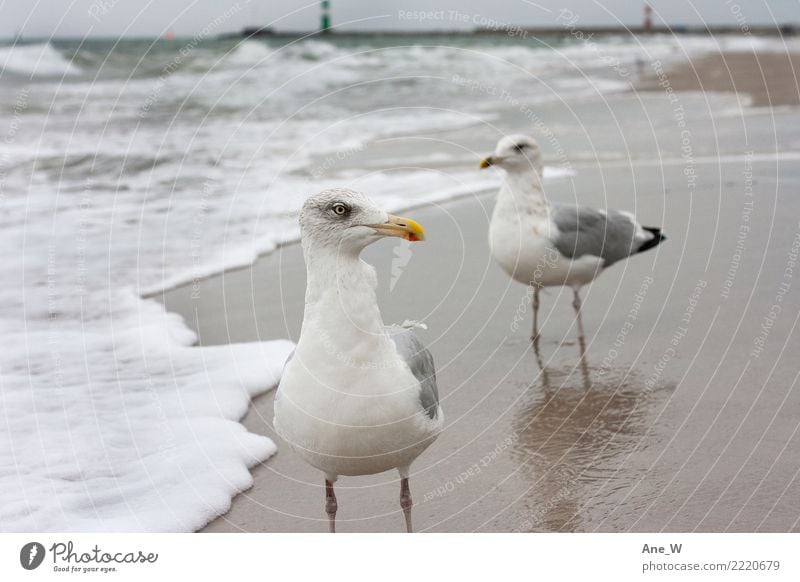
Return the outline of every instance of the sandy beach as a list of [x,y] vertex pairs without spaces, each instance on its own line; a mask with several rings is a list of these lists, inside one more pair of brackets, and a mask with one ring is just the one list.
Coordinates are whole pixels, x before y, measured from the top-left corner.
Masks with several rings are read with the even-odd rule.
[[[715,81],[721,55],[667,71],[666,77],[685,110],[701,109],[691,129],[689,154],[673,101],[658,80],[642,80],[643,91],[606,97],[601,104],[570,105],[570,114],[587,123],[563,128],[561,140],[574,175],[545,183],[550,200],[632,210],[644,224],[663,225],[669,239],[658,248],[617,265],[584,290],[584,321],[589,345],[585,365],[579,360],[569,292],[552,288],[543,294],[543,340],[538,355],[530,346],[530,297],[525,287],[510,281],[491,260],[486,235],[493,202],[492,192],[476,191],[455,201],[428,205],[405,213],[425,225],[430,240],[412,247],[410,259],[393,281],[394,243],[382,242],[364,253],[379,273],[379,298],[385,321],[424,320],[429,330],[419,333],[435,357],[446,423],[442,437],[413,465],[412,486],[416,529],[429,532],[558,531],[799,531],[800,392],[796,388],[800,308],[800,201],[795,194],[800,178],[796,155],[781,153],[800,141],[800,109],[741,109],[737,94],[680,93],[700,89],[724,92],[733,87],[752,96],[753,105],[797,105],[798,91],[785,67],[798,61],[766,54],[758,60],[770,81],[756,83],[754,58],[724,55],[734,82]],[[305,270],[299,245],[287,244],[243,270],[231,271],[158,296],[198,333],[200,345],[298,337],[303,313]],[[273,391],[255,399],[243,422],[249,431],[268,436],[278,444],[278,454],[253,470],[255,486],[234,498],[230,511],[204,527],[209,532],[325,532],[322,477],[286,447],[272,429]],[[340,532],[403,531],[395,473],[363,478],[341,478],[337,487]],[[436,134],[469,149],[462,170],[493,147],[495,135],[484,126]],[[603,140],[625,140],[626,157],[604,157]],[[531,118],[509,114],[499,129],[525,129]],[[415,160],[436,152],[437,144],[413,140]],[[618,125],[608,136],[590,124],[605,114]],[[548,165],[563,166],[545,137],[540,136]],[[405,146],[376,143],[372,164],[380,166],[382,152]]]
[[[800,87],[798,83],[797,72],[800,67],[800,55],[789,52],[741,52],[739,53],[717,53],[672,67],[669,74],[670,83],[676,91],[720,91],[750,95],[754,106],[779,106],[800,104]],[[654,75],[641,82],[641,89],[657,90],[659,81]]]

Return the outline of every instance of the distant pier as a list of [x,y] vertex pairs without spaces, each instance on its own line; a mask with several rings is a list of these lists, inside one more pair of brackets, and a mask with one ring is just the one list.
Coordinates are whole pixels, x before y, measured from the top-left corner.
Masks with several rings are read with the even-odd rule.
[[[690,26],[676,25],[668,27],[662,26],[646,26],[640,25],[628,27],[610,26],[592,26],[580,27],[581,32],[586,35],[603,36],[635,35],[673,35],[677,34],[710,35],[741,35],[750,34],[758,36],[791,36],[800,33],[800,25],[792,24],[784,24],[776,26],[767,26],[750,25],[745,29],[738,25],[722,26]],[[407,36],[509,36],[508,30],[501,28],[477,28],[469,30],[393,30],[371,31],[339,31],[333,28],[327,28],[315,31],[276,31],[269,27],[247,27],[239,32],[222,35],[222,38],[301,37],[305,36],[334,35],[338,37]],[[574,33],[574,29],[562,26],[544,27],[523,27],[514,25],[514,37],[539,37],[568,36]]]

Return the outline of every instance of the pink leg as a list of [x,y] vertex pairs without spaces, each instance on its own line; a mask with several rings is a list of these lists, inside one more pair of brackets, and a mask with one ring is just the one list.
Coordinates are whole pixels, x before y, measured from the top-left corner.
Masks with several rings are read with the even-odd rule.
[[412,534],[411,510],[413,505],[409,486],[409,478],[401,478],[401,484],[400,503],[404,513],[406,524],[407,532]]
[[573,289],[574,293],[573,307],[575,309],[579,343],[581,346],[585,346],[585,341],[584,330],[582,322],[581,309],[582,305],[581,300],[579,294],[579,290],[577,287]]
[[531,339],[535,344],[538,343],[539,338],[538,327],[538,312],[540,304],[539,295],[540,288],[535,285],[534,288],[534,293],[532,302],[533,312],[533,327]]
[[330,533],[335,533],[335,518],[338,507],[336,497],[335,498],[333,483],[327,479],[325,480],[326,496],[326,510],[329,520],[329,529]]

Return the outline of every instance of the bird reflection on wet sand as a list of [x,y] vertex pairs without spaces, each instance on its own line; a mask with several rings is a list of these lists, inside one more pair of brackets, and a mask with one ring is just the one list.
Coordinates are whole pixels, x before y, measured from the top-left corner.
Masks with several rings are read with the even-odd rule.
[[[577,339],[579,350],[578,366],[580,367],[584,388],[588,391],[591,387],[591,378],[589,372],[589,365],[587,359],[587,352],[584,334],[580,334]],[[532,339],[532,346],[536,361],[540,371],[543,386],[550,387],[550,373],[543,360],[540,344],[540,336],[537,336]],[[562,343],[563,346],[571,345],[567,343]]]
[[[667,386],[662,386],[651,392],[645,390],[636,370],[623,367],[592,370],[583,341],[579,346],[579,360],[570,359],[562,347],[546,361],[538,341],[534,342],[533,349],[540,371],[528,398],[513,420],[513,427],[518,438],[511,453],[527,472],[530,485],[525,501],[526,515],[516,529],[520,531],[584,531],[594,529],[645,473],[631,462],[631,453],[643,445],[641,438],[645,432]],[[565,358],[553,364],[556,355]]]

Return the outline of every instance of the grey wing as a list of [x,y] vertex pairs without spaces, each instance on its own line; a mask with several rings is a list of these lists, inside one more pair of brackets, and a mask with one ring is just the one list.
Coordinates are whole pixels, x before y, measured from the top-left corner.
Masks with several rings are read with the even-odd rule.
[[412,330],[398,326],[387,326],[386,330],[396,346],[398,353],[408,366],[420,385],[420,392],[419,397],[421,406],[432,420],[438,416],[439,398],[433,358],[431,354],[417,337]]
[[579,258],[585,255],[603,258],[605,267],[640,251],[644,245],[653,235],[644,231],[630,214],[613,210],[605,211],[583,206],[555,205],[552,210],[551,218],[559,232],[553,242],[557,250],[563,255],[570,258]]

